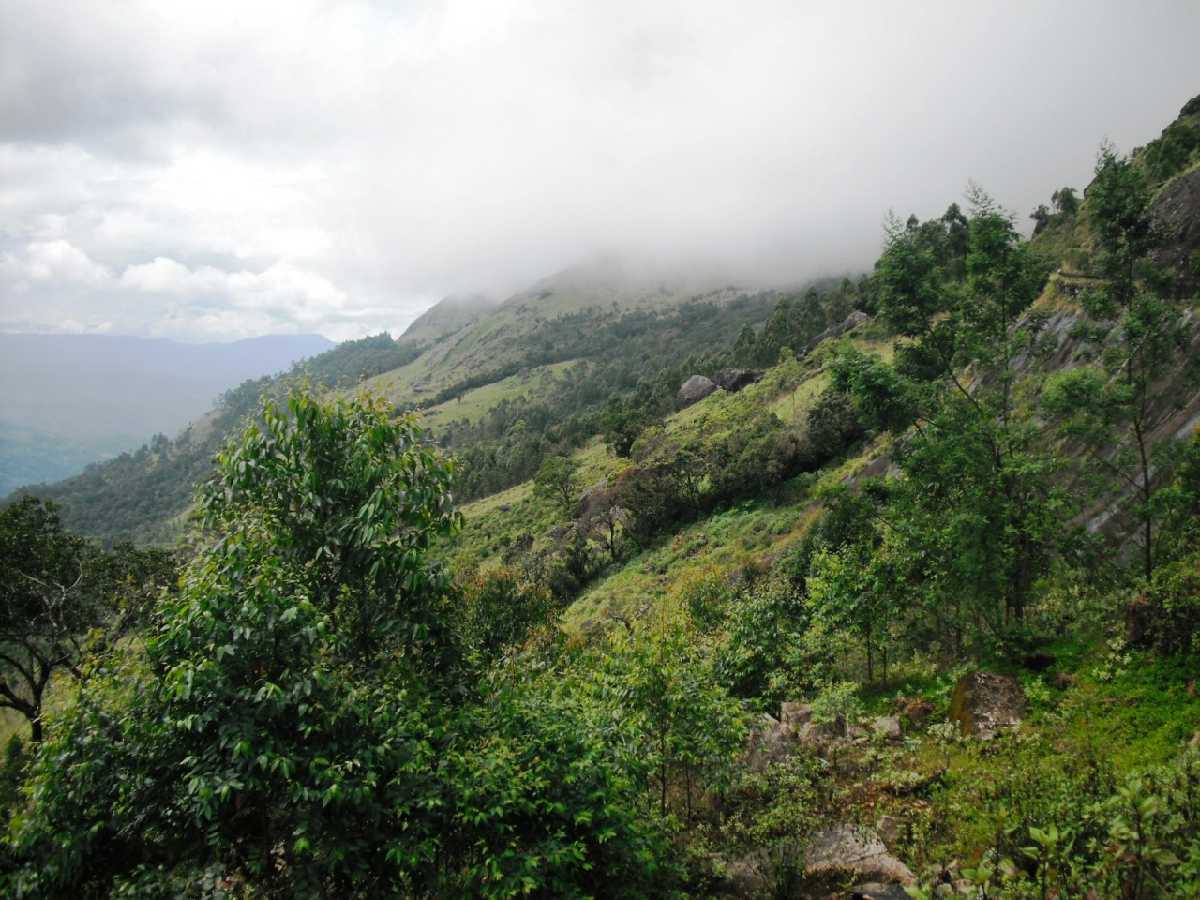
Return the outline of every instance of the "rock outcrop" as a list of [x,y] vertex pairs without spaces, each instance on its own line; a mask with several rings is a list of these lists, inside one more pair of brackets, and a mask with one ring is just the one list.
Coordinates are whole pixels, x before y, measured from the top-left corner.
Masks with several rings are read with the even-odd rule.
[[892,855],[877,834],[870,829],[849,825],[837,825],[814,835],[805,857],[805,876],[812,878],[833,875],[852,875],[865,881],[886,884],[908,885],[914,882],[914,876],[905,864]]
[[1019,726],[1026,713],[1027,701],[1020,683],[1012,676],[978,671],[961,677],[956,685],[951,702],[949,717],[958,724],[963,734],[989,740],[1004,731],[1011,731]]
[[1200,285],[1200,169],[1196,169],[1171,180],[1155,199],[1150,210],[1151,221],[1163,238],[1162,244],[1153,254],[1154,262],[1173,270],[1177,277],[1176,286],[1179,296],[1191,296]]
[[860,310],[854,310],[840,323],[829,327],[809,341],[805,351],[810,351],[818,346],[822,341],[843,335],[858,326],[870,321],[870,316]]
[[734,393],[751,384],[757,383],[763,376],[763,372],[758,370],[739,368],[726,368],[716,373],[713,380],[717,385],[727,392]]
[[873,731],[875,735],[889,741],[898,741],[902,739],[902,729],[898,718],[893,716],[883,716],[875,719],[872,725]]
[[717,389],[717,385],[710,379],[702,375],[696,374],[687,379],[681,386],[678,392],[678,400],[683,407],[693,404],[706,397]]

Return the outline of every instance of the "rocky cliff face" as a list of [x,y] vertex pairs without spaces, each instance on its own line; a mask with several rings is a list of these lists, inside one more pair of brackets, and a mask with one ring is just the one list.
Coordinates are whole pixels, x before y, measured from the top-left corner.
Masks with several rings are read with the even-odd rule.
[[1165,236],[1163,246],[1154,254],[1156,262],[1171,269],[1175,273],[1177,297],[1194,297],[1200,289],[1200,167],[1174,179],[1165,186],[1155,199],[1151,215],[1156,229]]

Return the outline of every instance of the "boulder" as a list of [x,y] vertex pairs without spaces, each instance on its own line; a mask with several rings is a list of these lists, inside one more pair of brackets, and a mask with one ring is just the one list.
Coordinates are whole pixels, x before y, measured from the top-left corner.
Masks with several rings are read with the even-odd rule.
[[872,725],[873,732],[877,736],[890,741],[898,741],[902,739],[902,729],[898,718],[894,716],[883,716],[875,719]]
[[754,728],[749,732],[744,759],[745,765],[752,771],[759,772],[764,771],[774,762],[786,756],[797,739],[795,733],[769,714],[764,713]]
[[869,829],[850,825],[837,825],[814,835],[805,857],[805,873],[807,877],[819,877],[833,875],[852,875],[870,882],[906,885],[914,883],[914,876],[905,864],[892,855],[877,834]]
[[909,895],[902,885],[894,883],[888,884],[877,882],[869,882],[856,885],[850,890],[850,897],[854,900],[909,900]]
[[589,519],[611,507],[615,500],[615,491],[611,489],[607,478],[603,478],[583,491],[578,502],[579,519],[584,520]]
[[682,384],[678,392],[678,400],[684,406],[690,405],[706,397],[717,389],[717,385],[707,377],[698,374],[690,377]]
[[727,392],[734,393],[751,384],[756,383],[763,377],[763,372],[757,370],[737,368],[726,368],[716,373],[713,380],[716,384]]
[[1021,685],[1014,677],[980,671],[963,676],[956,684],[950,707],[950,719],[958,723],[963,734],[989,740],[1002,731],[1016,729],[1023,719],[1027,708],[1027,701]]
[[893,707],[897,715],[905,719],[915,726],[920,726],[934,712],[934,707],[931,702],[923,698],[897,697]]
[[740,897],[757,897],[771,894],[773,886],[773,880],[770,876],[771,871],[770,860],[760,851],[726,863],[725,872],[717,887],[718,893]]
[[780,720],[783,725],[797,732],[800,727],[810,722],[812,718],[812,708],[810,704],[798,702],[783,702],[781,706],[781,715]]
[[901,820],[897,816],[885,815],[880,816],[876,824],[876,832],[885,844],[894,844],[899,840],[902,826]]
[[825,340],[841,336],[856,327],[869,321],[870,317],[860,310],[854,310],[840,323],[829,327],[808,342],[806,350],[814,349]]

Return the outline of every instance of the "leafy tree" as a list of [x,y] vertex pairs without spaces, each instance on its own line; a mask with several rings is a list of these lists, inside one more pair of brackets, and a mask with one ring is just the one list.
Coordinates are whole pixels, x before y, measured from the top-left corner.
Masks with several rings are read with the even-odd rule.
[[745,720],[739,703],[730,696],[714,675],[703,646],[685,616],[669,612],[650,625],[615,634],[599,661],[601,695],[607,708],[621,710],[636,742],[636,754],[647,770],[660,815],[668,815],[673,786],[682,787],[683,815],[690,820],[697,788],[728,778],[731,762],[745,735]]
[[852,351],[843,352],[834,365],[834,386],[849,393],[864,424],[905,435],[895,457],[905,475],[891,504],[900,560],[913,560],[924,571],[910,573],[955,605],[967,604],[954,620],[991,632],[1022,620],[1033,580],[1053,554],[1060,501],[1050,478],[1055,460],[1040,450],[1034,425],[1021,415],[1014,391],[1017,375],[1013,362],[1019,352],[1030,349],[1036,323],[1021,317],[1039,291],[1047,271],[1018,236],[1010,216],[974,188],[961,281],[956,277],[957,259],[946,251],[946,228],[892,224],[877,270],[880,313],[905,340],[898,342],[894,367]]
[[548,589],[543,585],[524,581],[513,568],[502,567],[473,573],[459,583],[463,609],[458,617],[458,629],[464,650],[482,664],[490,663],[506,650],[517,647],[534,629],[553,621],[556,605]]
[[147,602],[159,589],[171,586],[174,576],[172,561],[165,551],[136,549],[126,544],[106,553],[63,528],[55,505],[27,495],[0,511],[0,706],[15,710],[28,719],[34,743],[42,741],[44,697],[52,679],[59,677],[84,678],[86,653],[122,636],[139,620]]
[[[1099,268],[1106,281],[1103,288],[1085,295],[1085,308],[1092,317],[1117,323],[1117,341],[1106,349],[1102,362],[1111,380],[1105,382],[1074,375],[1072,400],[1085,404],[1071,411],[1059,405],[1057,413],[1074,415],[1076,436],[1088,436],[1091,446],[1116,440],[1116,428],[1124,429],[1128,444],[1115,458],[1102,464],[1136,497],[1135,514],[1139,522],[1143,575],[1149,579],[1153,572],[1156,517],[1154,474],[1164,450],[1154,451],[1153,433],[1167,415],[1154,387],[1174,360],[1185,336],[1181,309],[1158,286],[1147,256],[1158,240],[1149,217],[1150,194],[1141,169],[1109,148],[1103,147],[1088,196],[1088,210],[1100,253]],[[1105,458],[1100,454],[1092,453],[1094,461]]]
[[578,478],[579,463],[571,456],[558,455],[547,457],[541,464],[534,479],[534,492],[536,496],[546,499],[552,502],[563,516],[571,516],[578,498],[579,489]]
[[[21,896],[133,894],[159,896],[202,892],[214,884],[261,894],[426,896],[601,893],[598,871],[619,879],[614,894],[641,894],[663,854],[635,813],[636,787],[600,732],[587,731],[569,701],[551,705],[516,688],[475,683],[461,659],[461,612],[443,571],[426,554],[431,540],[457,524],[449,493],[452,465],[439,457],[410,419],[393,420],[384,403],[367,398],[323,403],[295,393],[284,411],[268,401],[261,420],[224,451],[200,505],[215,539],[188,568],[179,598],[163,600],[145,645],[109,654],[106,677],[89,682],[72,714],[55,727],[32,767],[29,802],[7,844],[14,864],[5,892]],[[494,649],[513,635],[481,634],[474,646]]]
[[1078,212],[1079,201],[1073,188],[1069,187],[1063,187],[1053,193],[1051,199],[1057,214],[1066,217],[1074,216]]

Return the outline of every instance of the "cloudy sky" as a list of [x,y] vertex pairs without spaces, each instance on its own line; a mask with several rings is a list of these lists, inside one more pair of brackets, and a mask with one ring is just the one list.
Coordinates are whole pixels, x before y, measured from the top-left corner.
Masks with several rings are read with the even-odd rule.
[[1200,2],[850,2],[481,0],[412,2],[0,0],[0,330],[106,332],[210,340],[292,331],[346,339],[386,328],[397,334],[421,310],[451,291],[505,293],[597,252],[633,253],[682,265],[698,258],[727,268],[744,281],[774,282],[867,267],[875,256],[886,210],[936,215],[974,179],[1022,217],[1061,184],[1084,184],[1102,138],[1126,150],[1153,137],[1200,88]]

